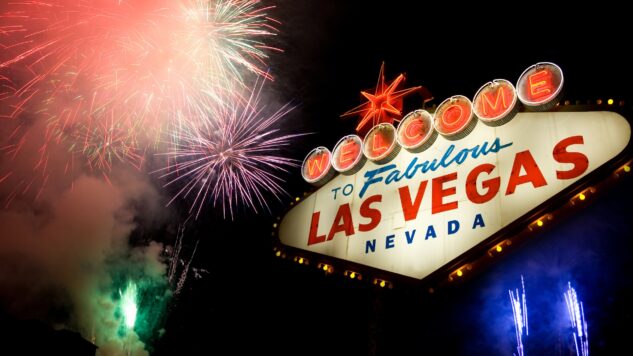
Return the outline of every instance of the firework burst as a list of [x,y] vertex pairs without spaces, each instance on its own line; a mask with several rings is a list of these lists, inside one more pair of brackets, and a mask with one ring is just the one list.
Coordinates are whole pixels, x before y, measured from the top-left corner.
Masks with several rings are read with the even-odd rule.
[[297,161],[283,156],[280,150],[290,145],[291,140],[299,135],[285,135],[280,132],[278,126],[279,122],[292,108],[289,104],[283,105],[271,115],[265,115],[265,106],[260,106],[260,94],[263,84],[261,80],[246,103],[235,102],[230,106],[222,107],[205,125],[188,127],[175,131],[179,135],[171,151],[164,153],[171,164],[157,171],[162,179],[167,179],[165,187],[180,182],[181,187],[169,203],[180,197],[192,199],[190,213],[198,217],[204,204],[208,200],[215,206],[220,206],[224,217],[228,214],[232,217],[236,207],[240,202],[256,211],[261,207],[268,207],[263,191],[271,192],[277,199],[285,192],[281,185],[282,181],[275,173],[286,172],[288,167],[297,165]]
[[587,325],[584,315],[584,310],[582,301],[579,301],[576,291],[572,286],[570,282],[568,282],[568,288],[564,295],[567,307],[568,314],[570,319],[576,355],[589,356],[588,336]]
[[518,288],[515,291],[509,290],[509,294],[512,307],[516,336],[517,344],[517,352],[518,356],[524,356],[523,335],[529,335],[527,309],[526,296],[523,276],[521,276],[521,281],[522,291],[520,295]]
[[121,309],[123,314],[124,324],[127,329],[133,329],[135,325],[137,316],[138,309],[137,302],[137,287],[135,283],[129,282],[124,292],[119,291],[121,298]]
[[[268,57],[267,50],[280,52],[280,49],[266,44],[261,39],[273,36],[277,33],[276,25],[278,21],[269,17],[267,11],[274,7],[259,7],[260,1],[228,0],[219,1],[195,0],[195,6],[187,7],[185,11],[188,22],[193,23],[196,30],[187,33],[195,35],[189,38],[189,48],[194,57],[207,57],[210,62],[209,67],[217,71],[213,74],[226,84],[226,78],[237,79],[241,85],[245,85],[242,68],[271,80],[273,78],[267,70],[266,60]],[[209,52],[208,47],[214,49]]]
[[[8,3],[0,16],[0,117],[5,119],[3,132],[14,132],[0,148],[14,159],[26,139],[41,141],[41,155],[32,167],[45,169],[50,145],[60,145],[67,150],[69,161],[77,156],[85,158],[83,163],[92,169],[109,172],[114,161],[130,162],[137,167],[143,161],[142,156],[152,145],[164,141],[163,134],[180,125],[180,121],[187,121],[187,126],[199,126],[213,113],[235,101],[246,101],[250,91],[248,84],[256,77],[272,78],[265,70],[269,52],[279,50],[265,43],[276,34],[276,22],[267,15],[271,7],[262,6],[259,0],[56,0],[26,1]],[[39,138],[27,133],[33,121],[46,123],[46,128]],[[0,172],[5,178],[9,172]]]
[[113,120],[104,120],[99,122],[89,123],[94,125],[80,127],[75,133],[78,137],[73,137],[69,150],[73,153],[82,154],[90,168],[105,172],[111,171],[113,162],[126,162],[131,164],[139,170],[144,162],[144,155],[140,154],[136,138],[133,131],[129,130],[124,126]]

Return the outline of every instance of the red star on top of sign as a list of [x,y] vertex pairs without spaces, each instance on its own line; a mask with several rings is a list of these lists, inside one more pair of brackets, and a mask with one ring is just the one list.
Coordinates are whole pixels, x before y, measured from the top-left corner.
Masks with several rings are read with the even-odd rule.
[[402,73],[388,85],[385,84],[384,71],[384,61],[380,69],[378,80],[374,94],[363,91],[360,92],[368,101],[342,114],[341,117],[353,116],[359,114],[361,118],[356,128],[356,132],[361,132],[371,120],[372,127],[380,123],[386,122],[391,123],[401,118],[402,114],[402,105],[403,97],[415,91],[422,89],[423,87],[419,86],[400,90],[396,90],[400,84],[404,81],[405,77]]

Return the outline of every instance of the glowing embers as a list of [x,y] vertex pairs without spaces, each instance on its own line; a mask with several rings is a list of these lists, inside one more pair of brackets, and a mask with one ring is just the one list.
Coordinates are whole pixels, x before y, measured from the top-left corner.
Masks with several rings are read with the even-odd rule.
[[366,159],[363,153],[363,146],[362,141],[358,135],[348,135],[339,140],[339,141],[334,148],[333,152],[332,163],[333,168],[340,173],[342,173],[350,175],[356,173],[363,165]]
[[416,153],[423,151],[432,145],[437,137],[437,133],[433,126],[433,118],[431,114],[425,110],[416,110],[406,115],[399,125],[397,131],[397,142],[403,147],[408,150]]
[[475,95],[473,102],[473,106],[475,114],[482,122],[490,126],[500,126],[510,121],[517,114],[517,96],[514,86],[509,81],[502,79],[497,79],[483,85]]
[[458,140],[468,135],[474,128],[477,121],[474,115],[473,107],[471,101],[466,97],[461,95],[457,95],[443,101],[437,108],[435,115],[434,122],[435,129],[444,137],[451,140]]
[[328,181],[335,173],[331,168],[331,158],[332,156],[330,152],[327,148],[321,146],[314,149],[307,155],[302,164],[302,176],[307,182],[317,186],[321,185]]
[[388,162],[396,156],[400,150],[400,146],[397,144],[396,137],[396,129],[392,124],[386,123],[382,123],[373,127],[367,134],[363,143],[363,154],[371,161],[381,164]]
[[537,111],[542,111],[547,110],[555,106],[562,93],[564,79],[562,71],[556,64],[547,62],[542,62],[531,66],[522,73],[517,83],[517,96],[526,108]]

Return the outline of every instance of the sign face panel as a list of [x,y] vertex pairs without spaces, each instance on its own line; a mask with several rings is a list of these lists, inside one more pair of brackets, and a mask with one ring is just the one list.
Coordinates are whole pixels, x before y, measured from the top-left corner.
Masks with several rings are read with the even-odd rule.
[[611,112],[540,112],[536,113],[519,113],[509,122],[501,126],[476,125],[470,134],[459,140],[450,140],[440,135],[431,147],[419,153],[413,153],[403,148],[393,160],[381,165],[369,160],[354,174],[337,176],[290,210],[280,223],[279,238],[285,245],[369,266],[418,279],[424,278],[518,219],[619,154],[630,141],[630,125],[621,115]]

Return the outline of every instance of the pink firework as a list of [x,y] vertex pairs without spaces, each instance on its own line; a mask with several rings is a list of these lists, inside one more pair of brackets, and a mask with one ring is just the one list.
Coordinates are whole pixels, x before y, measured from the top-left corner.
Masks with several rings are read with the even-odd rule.
[[223,216],[229,215],[233,217],[234,209],[241,203],[256,211],[260,207],[268,208],[267,200],[263,192],[268,192],[278,198],[285,192],[281,184],[283,180],[276,174],[297,165],[297,161],[284,156],[282,150],[290,145],[292,139],[301,134],[281,134],[278,127],[280,120],[293,108],[287,104],[279,108],[271,115],[264,115],[265,107],[260,107],[260,92],[262,87],[258,86],[246,103],[237,102],[230,106],[223,106],[205,125],[191,126],[176,132],[179,136],[171,151],[163,154],[173,163],[155,172],[167,181],[165,187],[178,184],[179,188],[169,204],[178,198],[186,198],[191,200],[190,213],[198,217],[204,205],[209,201],[215,206],[221,206]]
[[[26,139],[41,142],[39,158],[31,165],[43,170],[47,165],[50,147],[59,146],[68,151],[65,171],[74,165],[75,158],[83,157],[81,165],[108,173],[114,161],[130,162],[137,167],[147,149],[164,140],[161,135],[180,126],[183,120],[193,127],[205,122],[211,113],[235,101],[245,101],[249,91],[248,84],[257,76],[270,77],[265,71],[268,53],[279,50],[265,43],[276,34],[276,21],[267,16],[271,7],[265,7],[257,0],[24,0],[5,4],[0,15],[0,114],[1,151],[17,159]],[[41,129],[33,133],[34,125]],[[3,178],[9,173],[0,172]]]

